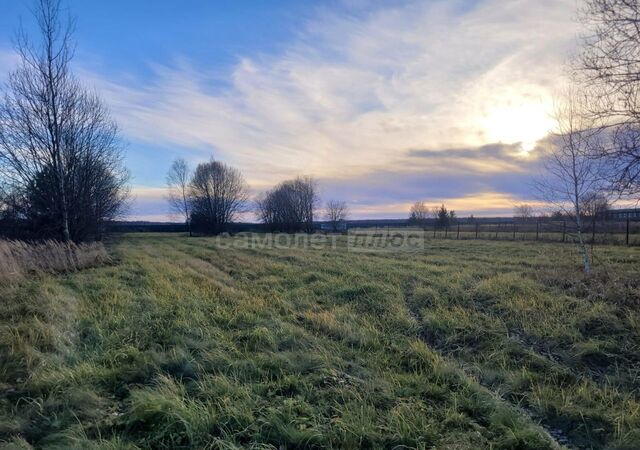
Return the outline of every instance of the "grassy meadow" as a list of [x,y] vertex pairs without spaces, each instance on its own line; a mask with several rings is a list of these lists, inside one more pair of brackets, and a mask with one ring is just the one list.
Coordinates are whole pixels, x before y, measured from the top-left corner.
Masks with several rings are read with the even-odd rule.
[[579,271],[579,257],[572,245],[524,242],[428,240],[423,251],[348,252],[345,237],[337,238],[337,248],[243,248],[237,236],[219,239],[166,234],[128,234],[109,244],[110,264],[62,275],[43,274],[3,283],[0,292],[0,448],[154,448],[263,449],[325,448],[454,449],[640,449],[640,247],[596,246],[597,274],[586,280]]

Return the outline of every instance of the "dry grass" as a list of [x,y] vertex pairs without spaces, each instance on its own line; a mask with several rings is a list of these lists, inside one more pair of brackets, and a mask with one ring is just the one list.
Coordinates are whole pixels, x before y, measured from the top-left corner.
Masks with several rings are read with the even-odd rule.
[[434,449],[557,450],[561,449],[638,450],[640,439],[640,284],[640,247],[602,246],[597,249],[601,263],[589,280],[579,272],[580,258],[573,245],[522,242],[427,240],[423,252],[350,252],[346,235],[339,238],[335,249],[243,247],[243,236],[190,238],[176,234],[138,233],[123,236],[108,247],[119,263],[59,276],[30,276],[0,288],[0,448],[151,449]]
[[21,241],[0,240],[0,281],[21,279],[28,274],[43,273],[69,272],[102,264],[109,260],[108,254],[103,244],[99,242],[77,244],[71,243],[67,244],[57,241],[50,240],[42,242],[32,243]]

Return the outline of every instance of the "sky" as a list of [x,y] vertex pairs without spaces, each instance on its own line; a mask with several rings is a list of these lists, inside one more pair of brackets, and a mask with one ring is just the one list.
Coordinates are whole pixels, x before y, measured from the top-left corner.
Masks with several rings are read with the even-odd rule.
[[[511,216],[515,204],[526,202],[541,208],[530,185],[539,172],[545,139],[553,128],[553,101],[566,83],[566,63],[578,45],[577,0],[325,0],[240,0],[126,1],[68,0],[63,3],[76,20],[74,71],[84,84],[100,93],[119,125],[132,178],[132,198],[127,220],[172,220],[166,199],[165,175],[174,159],[185,158],[192,167],[213,157],[242,170],[253,196],[299,174],[317,178],[322,200],[346,200],[353,218],[406,218],[411,204],[420,199],[431,205],[444,204],[461,216]],[[30,30],[29,0],[0,0],[0,80],[4,80],[17,62],[11,41],[19,24]]]

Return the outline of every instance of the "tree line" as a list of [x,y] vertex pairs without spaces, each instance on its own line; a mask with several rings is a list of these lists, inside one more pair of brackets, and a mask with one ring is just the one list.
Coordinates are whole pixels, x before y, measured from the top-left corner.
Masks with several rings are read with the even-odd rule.
[[[192,172],[184,159],[176,159],[167,173],[168,200],[172,211],[183,219],[187,225],[190,233],[194,232],[215,234],[228,231],[233,223],[239,220],[244,213],[253,212],[264,225],[266,231],[291,233],[300,232],[312,233],[320,206],[320,200],[317,182],[314,178],[306,176],[284,181],[257,196],[251,203],[247,184],[239,170],[221,162],[213,160],[198,164]],[[337,231],[348,215],[348,209],[345,202],[332,200],[326,204],[326,218],[333,231]]]
[[437,228],[446,228],[457,221],[457,217],[454,210],[447,210],[444,204],[438,207],[429,208],[424,201],[416,201],[411,207],[409,217],[409,224],[417,226],[424,227],[429,219],[433,219],[434,223]]

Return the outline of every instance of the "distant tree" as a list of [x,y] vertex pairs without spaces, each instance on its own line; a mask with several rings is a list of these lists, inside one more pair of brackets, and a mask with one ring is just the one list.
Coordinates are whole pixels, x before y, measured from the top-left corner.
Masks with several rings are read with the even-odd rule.
[[429,210],[423,201],[417,201],[411,206],[409,218],[409,223],[419,226],[424,226],[426,222],[429,215]]
[[230,223],[238,219],[240,213],[246,210],[248,198],[247,193],[247,186],[240,171],[219,161],[212,160],[205,163],[201,163],[196,167],[189,185],[191,214],[191,218],[194,229],[201,229],[207,232],[218,233],[225,231]]
[[32,41],[23,30],[19,31],[16,40],[16,50],[19,60],[18,68],[10,74],[0,105],[0,184],[11,192],[10,198],[20,200],[21,219],[44,237],[58,238],[65,241],[90,239],[101,236],[105,223],[117,217],[126,207],[128,174],[122,163],[121,145],[116,124],[111,119],[107,108],[98,96],[81,86],[71,71],[73,21],[62,16],[60,2],[56,0],[38,0],[33,10],[41,41]]
[[520,221],[526,222],[531,219],[534,215],[533,208],[531,205],[523,203],[515,206],[514,209],[514,218]]
[[341,223],[345,221],[348,215],[348,208],[346,202],[334,200],[327,201],[326,210],[326,220],[330,223],[333,232],[337,232]]
[[439,228],[445,228],[449,226],[450,222],[450,214],[446,208],[443,204],[439,207],[432,208],[432,213],[436,221],[436,226]]
[[166,180],[167,184],[168,192],[167,198],[172,212],[184,220],[188,228],[190,236],[192,235],[191,224],[191,213],[190,182],[191,174],[187,162],[183,159],[176,159],[172,164],[167,174]]
[[440,207],[437,207],[435,206],[430,208],[430,214],[436,225],[438,225],[438,220],[440,209]]
[[582,256],[585,273],[591,273],[591,261],[583,234],[583,207],[585,199],[594,191],[598,192],[602,190],[603,178],[603,161],[590,157],[601,143],[598,131],[589,118],[581,114],[581,98],[570,92],[559,106],[556,114],[557,128],[553,138],[553,143],[544,161],[545,173],[537,181],[536,186],[539,194],[543,200],[553,205],[574,221],[577,234],[577,243]]
[[603,192],[590,192],[585,194],[581,200],[581,212],[584,218],[591,226],[594,234],[595,232],[595,228],[598,221],[605,220],[608,212],[610,209],[610,204],[607,195]]
[[457,216],[454,210],[450,210],[449,213],[449,220],[451,224],[455,224],[457,220]]
[[259,219],[272,231],[293,232],[304,231],[309,233],[313,232],[313,222],[319,201],[316,181],[310,177],[299,177],[293,180],[284,181],[262,195],[256,202],[257,208],[256,212]]
[[552,211],[550,215],[551,219],[556,220],[561,220],[567,217],[564,211],[559,209],[554,209],[556,210]]
[[581,211],[584,217],[604,219],[610,208],[610,203],[607,195],[603,192],[590,192],[585,194],[581,200]]

